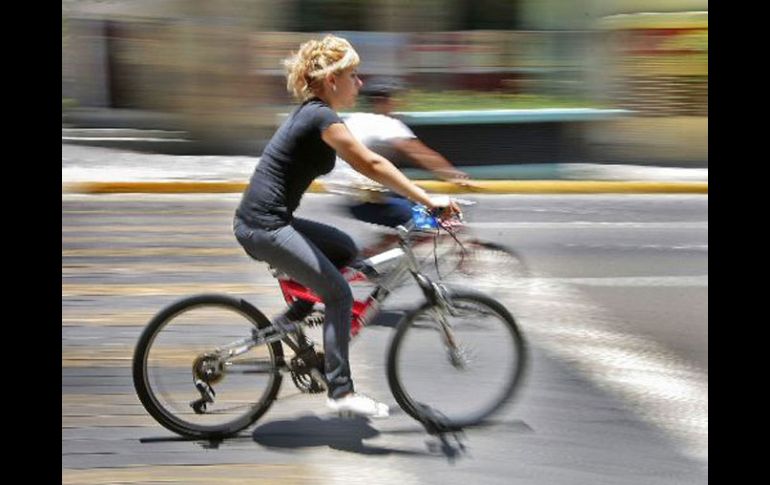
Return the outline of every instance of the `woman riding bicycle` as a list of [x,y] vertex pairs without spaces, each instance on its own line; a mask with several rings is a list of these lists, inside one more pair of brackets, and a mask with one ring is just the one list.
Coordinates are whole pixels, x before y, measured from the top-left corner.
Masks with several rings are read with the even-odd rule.
[[[335,152],[355,170],[410,200],[433,209],[444,207],[459,213],[459,208],[447,198],[430,196],[401,173],[390,161],[367,148],[354,137],[337,114],[339,109],[352,107],[363,84],[358,75],[359,56],[347,40],[329,34],[321,40],[311,40],[301,45],[298,51],[285,61],[287,72],[287,88],[300,103],[278,129],[266,147],[246,189],[234,216],[234,234],[248,255],[257,260],[263,261],[314,291],[322,298],[325,308],[323,339],[325,358],[325,374],[328,385],[327,406],[336,411],[379,417],[388,416],[388,407],[354,391],[348,355],[353,295],[339,268],[349,265],[358,255],[358,248],[347,234],[331,226],[293,216],[303,195],[315,178],[331,171],[335,163]],[[303,319],[313,309],[305,301],[291,306],[277,322]]]

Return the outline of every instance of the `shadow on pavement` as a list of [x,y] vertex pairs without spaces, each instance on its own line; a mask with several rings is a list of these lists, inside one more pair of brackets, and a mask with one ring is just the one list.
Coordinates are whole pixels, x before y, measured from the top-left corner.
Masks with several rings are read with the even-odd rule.
[[428,445],[429,451],[410,450],[368,445],[364,441],[384,434],[372,426],[367,418],[360,417],[347,419],[332,417],[304,416],[296,419],[269,422],[256,428],[252,435],[255,442],[265,447],[289,449],[316,447],[328,447],[337,450],[366,455],[436,456],[438,451],[451,460],[457,457],[465,448],[461,445],[456,448],[446,442],[439,447]]
[[[412,425],[398,428],[379,430],[371,426],[369,419],[362,417],[351,418],[323,417],[311,415],[297,418],[270,422],[259,426],[252,433],[251,438],[254,442],[267,448],[282,449],[293,449],[323,447],[364,455],[394,455],[420,457],[430,457],[443,456],[451,464],[466,453],[467,449],[464,443],[466,436],[463,431],[428,435],[425,428],[416,422]],[[401,449],[390,447],[368,445],[363,441],[380,436],[419,434],[428,438],[425,442],[426,451]],[[244,441],[248,438],[244,434],[228,438],[211,440],[177,436],[141,438],[140,443],[177,442],[193,442],[206,449],[218,449],[223,442]],[[487,422],[471,429],[501,429],[518,433],[530,433],[535,431],[521,420],[498,420]]]

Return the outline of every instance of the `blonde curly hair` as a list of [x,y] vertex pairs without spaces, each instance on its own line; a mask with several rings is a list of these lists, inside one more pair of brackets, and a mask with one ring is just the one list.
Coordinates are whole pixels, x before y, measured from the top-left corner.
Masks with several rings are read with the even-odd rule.
[[350,67],[357,66],[360,61],[358,54],[346,39],[327,34],[322,40],[310,40],[300,45],[299,50],[283,61],[287,74],[287,89],[298,101],[304,101],[315,95],[322,84],[324,77],[329,74],[336,74]]

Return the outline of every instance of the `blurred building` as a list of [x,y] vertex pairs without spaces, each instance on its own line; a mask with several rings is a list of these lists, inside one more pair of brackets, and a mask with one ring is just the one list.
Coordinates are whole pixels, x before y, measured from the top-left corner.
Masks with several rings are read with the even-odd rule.
[[[661,119],[670,119],[673,127],[687,126],[691,142],[684,158],[707,158],[706,132],[707,112],[708,5],[706,0],[158,0],[63,0],[62,96],[81,109],[123,110],[167,115],[159,119],[200,139],[230,141],[269,135],[290,100],[286,92],[280,61],[301,42],[322,32],[335,32],[348,38],[363,56],[362,75],[383,74],[402,76],[412,85],[428,90],[469,90],[562,96],[603,106],[631,109],[638,115],[632,120],[603,123],[588,131],[593,143],[610,151],[621,162],[626,152],[632,159]],[[647,149],[669,149],[669,144],[652,143]]]
[[601,49],[605,74],[597,78],[597,94],[614,106],[634,111],[634,116],[597,125],[588,135],[592,143],[605,157],[622,162],[633,162],[641,158],[649,162],[673,160],[688,162],[708,162],[708,11],[648,12],[610,15],[601,18],[597,27],[606,33]]

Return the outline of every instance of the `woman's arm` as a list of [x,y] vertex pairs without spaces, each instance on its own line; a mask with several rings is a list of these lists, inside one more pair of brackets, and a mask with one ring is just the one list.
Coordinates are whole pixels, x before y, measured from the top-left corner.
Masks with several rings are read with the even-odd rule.
[[[367,148],[354,137],[343,123],[334,123],[322,132],[322,139],[336,151],[338,155],[349,163],[352,168],[366,176],[388,187],[395,192],[413,201],[424,205],[430,208],[442,207],[447,206],[446,201],[431,197],[421,188],[411,181],[393,165],[390,161]],[[460,211],[453,202],[449,202],[450,209]]]

